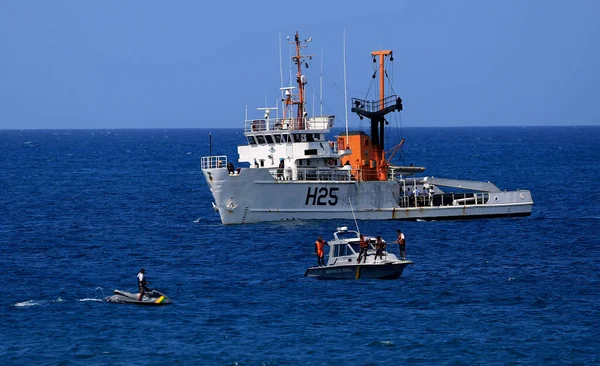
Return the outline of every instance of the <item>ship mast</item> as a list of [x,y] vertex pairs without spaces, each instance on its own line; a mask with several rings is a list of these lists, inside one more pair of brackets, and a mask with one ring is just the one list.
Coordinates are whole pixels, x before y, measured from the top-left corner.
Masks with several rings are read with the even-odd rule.
[[392,55],[392,50],[382,50],[380,51],[375,51],[371,53],[373,57],[373,61],[376,62],[375,56],[379,56],[379,65],[378,69],[379,73],[380,98],[380,109],[384,109],[384,100],[385,96],[384,94],[385,90],[384,87],[385,65],[384,67],[385,56]]
[[303,59],[307,59],[312,60],[312,55],[301,55],[301,49],[307,47],[308,42],[312,41],[312,36],[302,42],[297,31],[296,31],[294,42],[290,42],[290,44],[294,44],[296,53],[292,56],[292,60],[295,64],[297,68],[296,80],[298,87],[298,97],[295,101],[291,94],[286,92],[286,97],[284,101],[286,106],[293,105],[297,106],[297,117],[300,122],[299,129],[304,129],[304,125],[303,121],[306,116],[305,103],[305,87],[306,81],[304,76],[302,73],[302,64],[308,65]]
[[352,100],[352,107],[351,111],[358,114],[361,119],[365,117],[371,120],[371,140],[375,150],[375,158],[379,173],[379,180],[385,180],[385,171],[387,163],[385,159],[384,144],[385,140],[384,135],[384,127],[386,123],[385,115],[396,110],[402,111],[402,99],[394,95],[385,97],[385,58],[389,57],[390,61],[393,61],[393,52],[389,50],[372,51],[373,63],[377,62],[377,56],[379,59],[378,71],[379,75],[379,100],[374,101],[370,101],[354,98]]

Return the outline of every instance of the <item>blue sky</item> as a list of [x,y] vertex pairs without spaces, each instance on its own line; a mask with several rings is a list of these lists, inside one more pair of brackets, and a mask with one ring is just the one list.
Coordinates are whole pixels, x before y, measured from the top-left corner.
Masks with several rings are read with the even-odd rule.
[[[394,50],[393,88],[404,99],[403,126],[483,126],[600,125],[600,1],[399,1],[168,1],[15,1],[0,1],[0,129],[143,128],[242,128],[247,104],[250,117],[259,115],[254,108],[275,103],[280,85],[278,40],[299,31],[302,38],[314,37],[307,52],[315,55],[308,73],[310,90],[318,95],[320,67],[323,60],[325,114],[334,114],[344,121],[343,79],[343,32],[346,28],[346,48],[348,97],[364,97],[371,82],[372,66],[370,52],[381,48]],[[289,74],[288,45],[283,43],[284,74]],[[350,115],[350,125],[357,124],[357,117]]]

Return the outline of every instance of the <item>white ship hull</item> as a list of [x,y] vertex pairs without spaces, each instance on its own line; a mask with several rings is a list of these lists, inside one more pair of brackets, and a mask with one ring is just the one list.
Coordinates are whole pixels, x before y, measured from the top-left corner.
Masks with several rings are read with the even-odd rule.
[[309,181],[275,180],[267,169],[242,169],[239,174],[231,175],[223,168],[202,170],[214,198],[214,204],[223,224],[238,224],[274,221],[318,219],[353,219],[352,208],[357,219],[368,220],[411,220],[424,219],[429,220],[513,216],[525,216],[531,214],[533,204],[530,192],[526,190],[510,191],[502,191],[486,193],[486,202],[456,204],[450,200],[435,203],[435,199],[416,207],[403,207],[403,201],[415,199],[401,196],[403,182],[398,180],[394,181]]

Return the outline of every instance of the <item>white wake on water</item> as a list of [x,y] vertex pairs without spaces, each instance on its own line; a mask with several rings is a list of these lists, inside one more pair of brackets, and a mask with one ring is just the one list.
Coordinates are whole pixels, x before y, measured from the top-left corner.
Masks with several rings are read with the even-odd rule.
[[13,306],[18,307],[22,307],[37,306],[42,304],[38,302],[36,302],[33,300],[27,300],[29,301],[15,303]]

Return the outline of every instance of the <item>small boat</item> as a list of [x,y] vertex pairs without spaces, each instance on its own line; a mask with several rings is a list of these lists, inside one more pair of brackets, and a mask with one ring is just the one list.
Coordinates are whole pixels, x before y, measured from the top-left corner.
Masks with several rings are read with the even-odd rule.
[[114,303],[119,303],[141,305],[159,306],[162,305],[172,304],[172,301],[166,296],[160,292],[156,290],[152,290],[145,293],[140,301],[138,298],[139,293],[132,293],[115,289],[114,291],[114,295],[110,296],[105,299],[107,302]]
[[334,234],[334,239],[328,242],[329,250],[328,262],[325,266],[308,268],[304,276],[320,279],[396,279],[400,277],[404,269],[414,262],[404,259],[400,259],[393,253],[384,250],[382,258],[375,260],[375,256],[376,250],[374,246],[376,242],[375,238],[371,237],[364,237],[369,246],[366,260],[362,263],[358,263],[360,235],[357,231],[350,230],[346,227],[339,227]]

